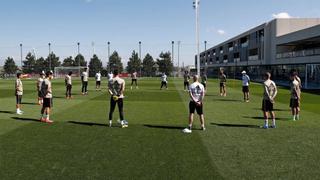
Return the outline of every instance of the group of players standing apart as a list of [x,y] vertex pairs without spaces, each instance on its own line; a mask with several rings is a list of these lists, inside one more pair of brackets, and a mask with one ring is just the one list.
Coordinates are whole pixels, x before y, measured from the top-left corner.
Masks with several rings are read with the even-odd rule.
[[[186,70],[183,77],[184,81],[184,90],[189,92],[190,99],[189,106],[189,124],[187,128],[182,131],[185,133],[191,133],[192,131],[193,117],[196,110],[200,118],[201,125],[201,129],[205,131],[205,127],[203,111],[203,101],[205,96],[207,83],[207,77],[205,73],[201,73],[201,84],[200,81],[200,77],[196,75],[193,78],[193,82],[190,86],[191,75]],[[111,96],[110,101],[109,122],[109,126],[112,127],[113,114],[117,104],[119,110],[120,118],[119,122],[122,128],[128,127],[128,123],[124,118],[123,107],[123,103],[125,87],[125,83],[124,79],[120,78],[117,70],[108,74],[108,91]],[[53,97],[51,81],[53,77],[53,72],[49,71],[45,73],[42,71],[36,85],[38,96],[38,104],[42,106],[40,120],[41,122],[50,123],[54,122],[50,118],[50,114],[53,103],[52,99]],[[277,87],[274,81],[271,80],[271,74],[268,72],[264,74],[262,109],[265,122],[262,128],[276,128],[276,119],[274,109],[274,105],[277,94]],[[293,121],[299,120],[301,92],[301,81],[296,71],[292,71],[290,75],[290,85],[291,89],[290,106],[292,111]],[[23,114],[21,108],[23,92],[23,85],[21,79],[25,77],[22,73],[17,73],[17,78],[15,83],[16,107],[16,112],[19,116]],[[245,71],[242,71],[242,87],[244,102],[249,102],[250,96],[249,92],[250,78]],[[72,72],[69,72],[65,77],[66,94],[66,99],[72,99]],[[220,96],[227,96],[226,84],[227,77],[222,69],[219,74],[220,88]],[[88,95],[88,69],[86,68],[81,75],[82,88],[81,89],[82,95]],[[99,72],[95,74],[96,86],[96,90],[101,90],[101,73]],[[137,77],[137,73],[135,72],[131,74],[131,90],[134,84],[136,89],[138,89]],[[160,90],[164,87],[168,89],[167,82],[167,76],[164,72],[161,77],[161,85]],[[271,117],[272,123],[269,127],[269,120]]]

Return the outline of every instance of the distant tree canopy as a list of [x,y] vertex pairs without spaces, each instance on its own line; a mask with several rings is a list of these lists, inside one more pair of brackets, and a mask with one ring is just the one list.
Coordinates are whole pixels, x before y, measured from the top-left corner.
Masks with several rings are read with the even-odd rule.
[[143,60],[142,67],[143,75],[146,76],[155,76],[156,74],[156,72],[157,68],[155,67],[156,63],[153,58],[150,54],[147,54]]
[[161,52],[160,56],[159,54],[159,59],[157,59],[157,63],[159,67],[159,71],[163,73],[167,73],[165,74],[170,75],[173,71],[173,65],[171,57],[171,53],[169,52],[164,52],[166,53]]
[[75,58],[75,66],[80,66],[78,65],[83,66],[87,66],[87,62],[85,60],[84,56],[82,54],[78,54]]
[[29,52],[26,57],[25,60],[24,62],[23,60],[23,67],[22,65],[23,71],[23,73],[33,73],[35,69],[36,64],[36,60],[35,56],[31,53]]
[[91,77],[95,76],[96,73],[100,71],[101,73],[103,69],[102,65],[102,61],[98,58],[98,56],[94,54],[89,63],[89,74]]
[[5,60],[4,69],[5,74],[15,74],[18,69],[18,68],[15,63],[14,59],[10,57],[9,57]]
[[128,62],[127,64],[127,68],[126,68],[128,73],[138,72],[140,71],[142,67],[141,66],[141,61],[138,55],[138,53],[137,53],[134,51],[133,50],[131,57],[130,57]]
[[109,60],[107,67],[107,69],[110,73],[110,71],[114,71],[116,68],[119,72],[119,73],[123,72],[123,65],[121,61],[121,57],[119,55],[117,51],[114,51],[110,57]]
[[72,56],[70,56],[66,58],[63,60],[62,66],[66,67],[75,66],[76,66],[75,60],[74,60]]

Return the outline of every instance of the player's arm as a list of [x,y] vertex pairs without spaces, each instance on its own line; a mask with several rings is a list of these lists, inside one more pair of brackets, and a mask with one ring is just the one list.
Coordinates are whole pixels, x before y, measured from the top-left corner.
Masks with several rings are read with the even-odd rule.
[[124,94],[125,88],[125,81],[123,81],[123,84],[121,90],[121,94]]
[[111,86],[111,82],[108,82],[108,91],[111,96],[113,95],[111,88],[113,88]]
[[274,100],[277,94],[278,93],[276,84],[274,83],[273,83],[275,90],[274,94],[272,98],[272,100]]
[[270,94],[268,90],[268,88],[266,84],[264,84],[264,90],[267,95],[267,96],[269,99],[270,101],[271,99]]

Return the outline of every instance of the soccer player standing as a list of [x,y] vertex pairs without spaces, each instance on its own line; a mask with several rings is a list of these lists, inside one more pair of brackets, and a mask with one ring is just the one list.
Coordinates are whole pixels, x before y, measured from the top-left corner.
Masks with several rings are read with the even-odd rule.
[[120,117],[120,123],[122,128],[124,128],[128,127],[128,122],[124,120],[123,103],[124,94],[125,86],[125,81],[118,76],[118,70],[115,70],[114,73],[114,78],[113,78],[109,81],[108,90],[111,96],[110,101],[109,121],[109,127],[113,127],[112,126],[113,113],[114,111],[117,104],[118,106]]
[[100,71],[98,72],[97,72],[95,76],[96,82],[96,90],[102,90],[100,89],[101,83],[101,75]]
[[244,99],[245,102],[249,102],[250,94],[249,95],[249,90],[250,78],[247,74],[246,71],[242,71],[242,88]]
[[72,71],[70,71],[65,77],[66,93],[66,99],[71,99],[72,97]]
[[195,111],[196,109],[198,116],[199,114],[201,125],[201,129],[204,130],[205,130],[204,118],[203,109],[203,99],[204,101],[205,91],[204,86],[200,83],[199,82],[199,77],[196,75],[193,77],[194,83],[191,84],[189,88],[189,94],[191,99],[189,103],[189,126],[182,131],[185,133],[192,133],[192,129],[193,119]]
[[265,80],[263,84],[264,88],[264,92],[262,104],[262,109],[265,121],[263,128],[268,129],[268,117],[269,119],[268,113],[269,113],[272,119],[272,126],[269,127],[274,128],[276,128],[275,115],[273,107],[274,106],[275,98],[277,94],[277,89],[276,84],[270,79],[271,77],[271,75],[268,71],[264,76],[264,80]]
[[82,95],[87,95],[88,93],[87,86],[88,88],[88,68],[85,68],[83,72],[82,73],[81,77],[82,83]]
[[292,112],[293,117],[293,121],[299,120],[300,107],[300,103],[301,93],[300,84],[297,78],[296,77],[296,73],[292,73],[290,76],[291,84],[290,83],[291,90],[291,94],[290,105]]
[[223,70],[221,70],[219,75],[220,85],[220,96],[222,96],[226,97],[227,93],[226,92],[226,82],[227,80],[226,75],[225,75]]
[[44,82],[45,77],[45,73],[43,70],[41,73],[40,71],[40,76],[37,81],[37,85],[38,99],[38,103],[40,106],[43,102],[43,100],[41,94],[41,87],[43,80]]
[[189,86],[190,76],[188,71],[185,71],[184,76],[184,88],[185,92],[187,89],[189,92]]
[[135,84],[135,88],[138,89],[140,88],[138,88],[137,79],[137,72],[136,71],[132,73],[131,76],[132,81],[131,84],[131,91],[134,83]]
[[43,106],[41,110],[41,117],[40,121],[43,122],[48,123],[52,123],[54,122],[50,120],[50,114],[53,103],[52,100],[52,90],[51,81],[53,77],[53,75],[52,71],[49,71],[46,73],[46,77],[43,82],[41,86],[41,91],[43,98]]
[[164,86],[165,86],[166,89],[168,89],[167,84],[167,76],[164,72],[161,77],[161,85],[160,89],[161,91]]
[[207,88],[207,76],[205,72],[202,72],[201,81],[201,83],[204,87],[206,91]]
[[16,104],[16,114],[21,115],[23,114],[23,111],[21,109],[22,100],[23,90],[23,85],[21,80],[22,76],[22,74],[21,73],[17,73],[16,77],[17,77],[15,84],[15,88]]

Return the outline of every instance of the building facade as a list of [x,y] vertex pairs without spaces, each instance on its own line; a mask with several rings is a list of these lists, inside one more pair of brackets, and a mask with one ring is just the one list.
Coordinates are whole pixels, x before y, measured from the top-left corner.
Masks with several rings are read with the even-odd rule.
[[267,71],[271,73],[274,80],[279,84],[284,85],[288,85],[289,79],[289,74],[293,69],[297,70],[302,81],[303,87],[307,89],[320,89],[320,18],[293,18],[289,19],[275,19],[269,22],[260,25],[224,42],[205,51],[200,54],[200,68],[204,71],[211,77],[216,77],[222,67],[230,78],[241,78],[241,71],[246,70],[252,79],[256,81],[261,81],[263,74]]

